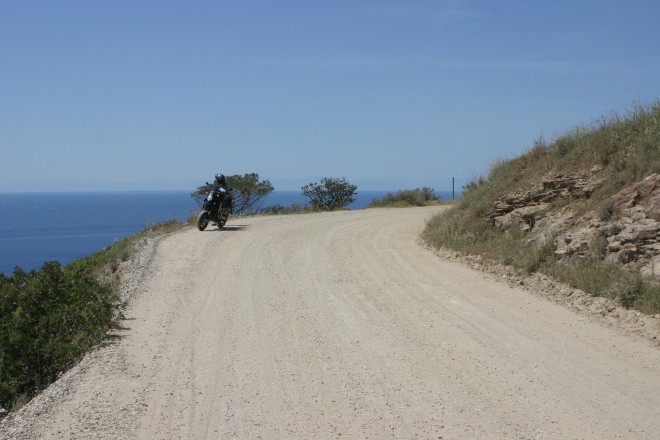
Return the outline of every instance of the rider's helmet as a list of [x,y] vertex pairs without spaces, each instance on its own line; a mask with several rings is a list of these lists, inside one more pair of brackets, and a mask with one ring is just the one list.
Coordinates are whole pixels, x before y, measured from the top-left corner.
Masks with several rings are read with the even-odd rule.
[[226,179],[224,175],[220,173],[219,173],[215,175],[215,180],[218,185],[226,185]]

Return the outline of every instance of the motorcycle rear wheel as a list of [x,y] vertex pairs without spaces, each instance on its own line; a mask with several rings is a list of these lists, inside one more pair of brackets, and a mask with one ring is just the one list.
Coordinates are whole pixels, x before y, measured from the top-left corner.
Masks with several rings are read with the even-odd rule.
[[198,230],[202,231],[205,230],[209,223],[209,212],[204,210],[203,209],[198,216],[197,221],[197,226]]

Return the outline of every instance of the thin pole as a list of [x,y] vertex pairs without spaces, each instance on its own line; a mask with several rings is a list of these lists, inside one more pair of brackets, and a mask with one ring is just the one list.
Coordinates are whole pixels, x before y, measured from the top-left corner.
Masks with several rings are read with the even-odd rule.
[[453,176],[452,179],[452,200],[456,199],[455,198],[455,189],[454,191],[455,185],[455,180]]

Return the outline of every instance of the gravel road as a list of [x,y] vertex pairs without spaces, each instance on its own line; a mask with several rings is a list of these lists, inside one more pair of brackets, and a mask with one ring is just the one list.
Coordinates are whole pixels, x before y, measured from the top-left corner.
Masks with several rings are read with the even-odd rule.
[[225,230],[185,230],[160,240],[136,290],[122,327],[49,390],[1,426],[3,438],[86,439],[270,439],[355,438],[363,439],[488,438],[498,439],[585,438],[658,438],[660,431],[660,350],[644,340],[629,336],[547,300],[455,262],[443,260],[417,242],[426,220],[443,207],[400,209],[380,209],[288,216],[232,218]]

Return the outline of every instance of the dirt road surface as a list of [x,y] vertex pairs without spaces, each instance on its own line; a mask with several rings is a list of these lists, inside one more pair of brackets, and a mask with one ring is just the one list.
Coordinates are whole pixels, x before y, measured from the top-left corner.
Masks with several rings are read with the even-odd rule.
[[185,230],[161,241],[121,328],[76,371],[67,392],[39,413],[22,432],[6,430],[5,437],[60,439],[305,439],[320,438],[427,439],[660,438],[660,351],[645,341],[631,338],[558,305],[453,262],[442,260],[417,242],[426,220],[443,207],[404,209],[382,209],[289,216],[232,218],[225,230]]

